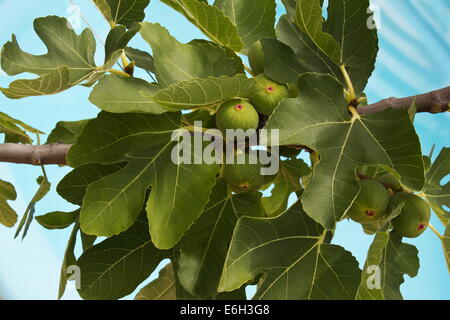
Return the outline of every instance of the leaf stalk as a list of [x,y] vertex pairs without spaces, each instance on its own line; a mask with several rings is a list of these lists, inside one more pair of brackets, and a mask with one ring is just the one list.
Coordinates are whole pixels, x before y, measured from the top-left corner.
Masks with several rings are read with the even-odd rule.
[[442,241],[444,240],[444,238],[434,226],[430,223],[428,225],[431,230],[435,233],[438,238]]
[[340,69],[343,75],[348,88],[349,96],[350,94],[349,100],[351,101],[357,98],[356,97],[356,96],[354,88],[352,82],[348,73],[346,69],[345,65],[341,65]]

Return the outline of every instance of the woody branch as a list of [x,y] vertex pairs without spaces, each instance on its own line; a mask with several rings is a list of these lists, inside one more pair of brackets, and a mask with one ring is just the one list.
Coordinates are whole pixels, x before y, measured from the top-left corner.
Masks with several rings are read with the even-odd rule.
[[[7,143],[5,144],[0,144],[0,162],[37,165],[67,165],[66,157],[71,145],[62,143],[43,145],[27,145]],[[439,89],[424,94],[403,98],[388,98],[367,106],[361,106],[357,109],[359,114],[364,115],[376,113],[389,108],[400,109],[406,109],[410,107],[415,100],[417,112],[439,113],[449,111],[450,107],[450,87]],[[292,148],[310,150],[305,146],[288,146]]]

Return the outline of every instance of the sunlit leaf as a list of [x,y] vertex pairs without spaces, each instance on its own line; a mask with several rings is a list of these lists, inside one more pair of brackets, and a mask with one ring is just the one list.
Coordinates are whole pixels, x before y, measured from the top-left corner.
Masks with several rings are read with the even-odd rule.
[[1,65],[4,71],[10,75],[15,75],[24,72],[30,72],[42,76],[55,72],[60,66],[66,66],[71,75],[66,83],[72,85],[80,82],[96,69],[94,60],[95,46],[95,40],[93,34],[89,29],[85,29],[81,35],[77,35],[73,30],[68,27],[67,19],[54,16],[47,16],[49,17],[35,19],[34,26],[36,32],[48,49],[48,53],[41,55],[31,55],[21,50],[15,36],[3,47]]
[[89,100],[98,107],[105,111],[117,113],[142,112],[155,114],[159,114],[169,111],[148,98],[147,96],[152,96],[158,93],[159,91],[158,87],[143,80],[138,78],[127,78],[114,75],[109,75],[103,77],[94,88],[89,96]]
[[15,36],[12,36],[12,40],[6,43],[2,51],[1,68],[9,75],[15,75],[25,72],[37,74],[40,78],[32,80],[17,80],[10,84],[10,89],[1,89],[8,97],[15,98],[46,94],[54,94],[85,81],[92,83],[104,74],[116,62],[120,55],[120,51],[112,54],[110,59],[101,68],[95,65],[94,57],[96,45],[92,32],[87,28],[78,36],[66,19],[54,16],[43,17],[34,20],[34,29],[47,48],[47,53],[43,55],[33,55],[25,52],[20,48]]
[[117,24],[122,24],[127,26],[131,26],[134,22],[138,22],[142,21],[145,17],[144,9],[150,4],[150,0],[94,0],[94,2],[97,6],[104,16],[113,26]]
[[145,97],[167,107],[171,110],[176,111],[205,106],[217,105],[227,100],[235,98],[247,98],[251,93],[256,80],[250,79],[242,74],[230,78],[225,76],[217,78],[209,77],[205,79],[198,78],[181,82],[170,86],[162,90],[151,96],[144,94]]
[[13,81],[9,86],[9,88],[0,88],[4,95],[11,99],[18,99],[26,97],[35,96],[56,94],[65,90],[71,87],[69,69],[65,66],[60,66],[54,71],[39,78],[30,80],[26,79]]
[[216,7],[209,5],[206,1],[190,0],[160,0],[182,14],[193,24],[199,28],[205,35],[213,41],[222,46],[231,48],[235,51],[240,51],[243,46],[236,27],[229,18],[225,15],[223,11]]
[[198,42],[191,44],[182,44],[172,37],[167,30],[158,24],[142,23],[142,27],[140,32],[143,38],[151,45],[153,54],[156,74],[159,86],[165,88],[175,83],[196,78],[201,78],[227,76],[231,77],[242,70],[237,70],[235,56],[231,55],[226,49],[206,42]]

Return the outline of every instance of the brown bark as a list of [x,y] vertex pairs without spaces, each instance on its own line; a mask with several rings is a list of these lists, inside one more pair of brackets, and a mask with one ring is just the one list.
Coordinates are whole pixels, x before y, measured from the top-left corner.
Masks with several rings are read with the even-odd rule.
[[52,165],[50,164],[66,165],[66,156],[71,145],[58,143],[56,144],[41,145],[37,146],[29,145],[8,143],[4,144],[0,144],[0,162],[6,162],[22,164],[41,165]]
[[450,86],[448,87],[433,91],[424,94],[403,98],[394,98],[392,97],[367,106],[362,106],[357,109],[359,114],[370,114],[382,111],[388,108],[401,109],[409,108],[415,100],[416,107],[418,112],[439,113],[448,111],[450,102]]

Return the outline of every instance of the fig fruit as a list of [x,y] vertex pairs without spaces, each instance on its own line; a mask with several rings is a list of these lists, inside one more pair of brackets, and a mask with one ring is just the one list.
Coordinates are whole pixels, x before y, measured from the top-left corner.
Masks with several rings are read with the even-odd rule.
[[250,48],[248,52],[248,57],[250,66],[254,74],[257,75],[263,73],[264,73],[264,63],[265,63],[264,59],[264,54],[261,42],[260,41],[256,41]]
[[288,87],[284,85],[273,81],[269,79],[263,75],[256,76],[256,83],[254,87],[250,97],[250,101],[255,107],[259,113],[266,115],[270,115],[273,111],[283,99],[289,97],[289,92]]
[[261,166],[257,164],[249,164],[225,164],[223,170],[223,176],[226,182],[231,186],[233,191],[238,192],[244,192],[255,191],[259,189],[265,182],[264,176],[262,176],[260,172]]
[[373,223],[383,217],[389,205],[389,194],[385,187],[378,181],[371,179],[364,179],[360,181],[360,192],[348,212],[348,216],[353,220],[362,224],[368,224]]
[[245,130],[252,129],[257,129],[259,124],[259,116],[253,105],[248,102],[249,101],[234,99],[236,100],[230,100],[225,102],[221,105],[219,107],[216,114],[216,123],[217,127],[221,130],[232,129],[241,129]]
[[223,164],[222,175],[223,179],[231,186],[233,192],[241,193],[246,192],[257,191],[264,185],[268,183],[275,178],[276,175],[263,175],[260,170],[264,167],[259,161],[255,164],[250,164],[248,155],[246,152],[245,157],[245,163],[241,164],[237,163],[237,156],[233,164]]
[[404,204],[400,214],[392,220],[392,224],[395,230],[402,236],[410,238],[414,238],[417,237],[425,231],[429,223],[431,211],[427,203],[421,198],[413,194],[405,193],[396,193],[391,196],[390,203],[391,207],[397,206],[404,202]]

